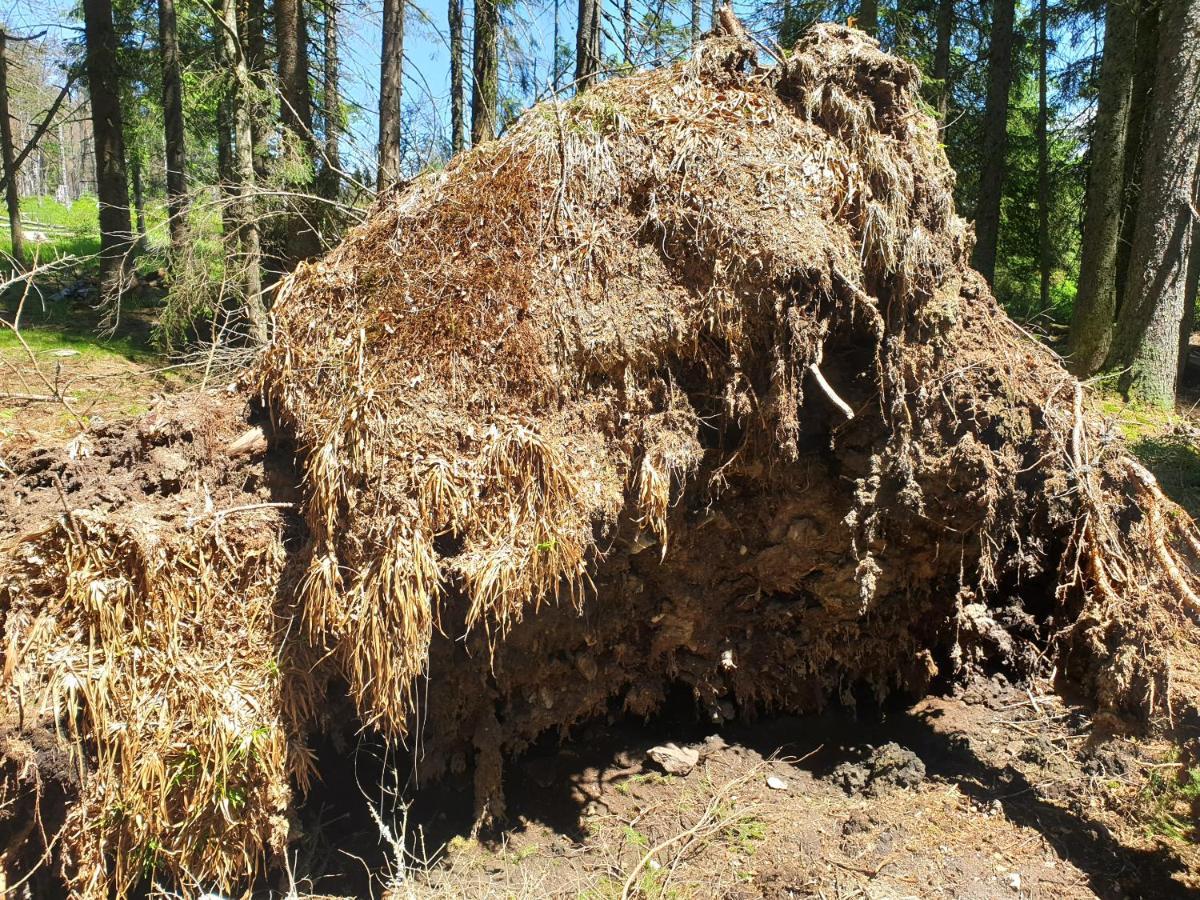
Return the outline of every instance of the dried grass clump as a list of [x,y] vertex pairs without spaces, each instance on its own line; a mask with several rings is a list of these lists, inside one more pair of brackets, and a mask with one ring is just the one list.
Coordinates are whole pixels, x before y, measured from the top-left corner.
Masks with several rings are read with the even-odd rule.
[[[281,852],[287,839],[293,784],[306,785],[310,776],[308,757],[296,749],[295,704],[286,693],[312,686],[280,666],[281,624],[275,620],[272,590],[284,561],[281,545],[255,531],[231,533],[208,517],[183,542],[160,524],[119,524],[80,510],[66,515],[41,533],[27,535],[5,553],[10,562],[0,589],[7,612],[5,722],[17,711],[25,730],[57,732],[78,774],[78,792],[59,834],[42,836],[62,844],[58,862],[72,894],[89,899],[124,895],[144,879],[234,887],[261,870],[269,852]],[[20,808],[19,785],[9,784],[6,800]]]

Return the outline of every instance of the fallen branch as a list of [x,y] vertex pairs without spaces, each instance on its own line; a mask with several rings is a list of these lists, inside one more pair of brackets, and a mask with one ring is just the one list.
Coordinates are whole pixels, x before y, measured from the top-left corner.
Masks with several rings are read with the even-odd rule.
[[61,403],[64,401],[72,403],[77,402],[78,398],[58,394],[50,395],[23,393],[5,393],[2,399],[23,402],[50,402]]

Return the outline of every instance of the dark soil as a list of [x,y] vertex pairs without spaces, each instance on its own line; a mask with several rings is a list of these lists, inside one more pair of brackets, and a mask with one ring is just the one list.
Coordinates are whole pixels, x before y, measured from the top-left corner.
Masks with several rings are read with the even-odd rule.
[[[376,871],[387,870],[387,852],[366,809],[374,805],[398,834],[405,810],[411,866],[404,889],[413,897],[616,897],[646,851],[695,826],[714,797],[728,823],[690,845],[682,840],[661,848],[633,883],[654,897],[753,897],[1158,898],[1195,896],[1200,850],[1188,835],[1170,834],[1154,773],[1179,770],[1168,744],[1097,734],[1086,712],[1039,688],[1019,688],[999,677],[975,679],[952,697],[930,697],[914,705],[835,710],[820,716],[770,718],[751,725],[699,725],[684,705],[647,723],[629,719],[585,723],[566,742],[541,741],[506,770],[507,823],[473,837],[473,792],[469,776],[406,794],[416,800],[406,808],[379,778],[370,746],[358,748],[360,782],[320,788],[300,814],[311,825],[299,845],[313,888],[329,894],[361,895],[372,886],[330,848],[352,849]],[[700,750],[700,764],[686,777],[664,776],[645,753],[666,739]],[[1185,802],[1174,811],[1192,822]]]

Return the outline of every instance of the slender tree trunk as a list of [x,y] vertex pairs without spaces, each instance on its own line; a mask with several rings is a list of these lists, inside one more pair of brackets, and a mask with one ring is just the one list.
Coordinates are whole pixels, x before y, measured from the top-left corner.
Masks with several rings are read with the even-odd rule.
[[340,193],[341,174],[340,139],[342,130],[339,62],[338,0],[325,0],[324,14],[324,66],[323,103],[325,110],[325,135],[323,181],[323,194],[327,199],[336,200]]
[[1173,406],[1177,382],[1181,323],[1183,318],[1189,256],[1193,235],[1197,229],[1195,205],[1196,176],[1200,144],[1200,4],[1196,0],[1164,0],[1162,5],[1154,107],[1146,144],[1140,199],[1125,299],[1117,323],[1111,361],[1125,370],[1119,385],[1131,399],[1163,406]]
[[[578,25],[576,37],[576,90],[581,93],[591,87],[596,81],[600,65],[600,0],[578,0]],[[698,4],[693,0],[693,10],[698,20]]]
[[[221,202],[222,231],[230,252],[235,252],[238,235],[236,212],[237,178],[235,170],[232,134],[232,108],[230,104],[227,90],[224,95],[218,99],[216,114],[217,142],[217,158],[218,184]],[[220,56],[224,57],[223,48]]]
[[182,102],[182,82],[180,52],[177,34],[175,0],[158,0],[159,28],[159,51],[162,74],[162,96],[164,123],[166,183],[169,231],[172,255],[179,256],[186,246],[188,233],[187,217],[186,144]]
[[[1193,223],[1192,237],[1188,269],[1185,285],[1183,312],[1180,329],[1180,346],[1177,370],[1180,380],[1184,377],[1189,360],[1191,338],[1195,325],[1195,314],[1196,304],[1200,294],[1200,223]],[[1193,194],[1194,204],[1200,209],[1200,179]]]
[[983,125],[983,160],[975,215],[976,241],[972,265],[991,283],[994,278],[1006,164],[1008,106],[1012,72],[1013,25],[1015,13],[1015,0],[993,0],[988,92]]
[[1094,126],[1081,245],[1081,262],[1077,294],[1072,317],[1068,357],[1072,371],[1082,377],[1090,376],[1102,367],[1110,345],[1117,298],[1117,257],[1125,179],[1125,156],[1132,90],[1134,42],[1128,38],[1135,28],[1136,17],[1130,0],[1114,0],[1108,5],[1100,74],[1098,107]]
[[96,179],[99,204],[101,293],[109,297],[119,294],[125,285],[127,256],[131,250],[130,205],[126,166],[117,54],[117,40],[113,21],[111,0],[84,0],[86,70],[88,79],[96,166]]
[[693,45],[699,41],[702,29],[701,24],[702,7],[701,0],[691,0],[690,15],[690,25],[691,41]]
[[1050,309],[1050,286],[1052,258],[1049,224],[1050,187],[1048,133],[1048,38],[1047,29],[1048,21],[1047,0],[1039,0],[1038,10],[1039,32],[1039,58],[1038,81],[1039,99],[1037,125],[1038,169],[1038,236],[1040,287],[1039,294],[1041,312]]
[[281,118],[285,127],[293,134],[301,153],[309,152],[308,160],[313,158],[312,104],[309,83],[309,69],[307,45],[307,27],[302,0],[275,0],[275,24],[281,97]]
[[878,0],[862,0],[859,7],[858,16],[857,27],[868,34],[874,37],[878,37]]
[[499,21],[497,0],[475,0],[474,11],[472,110],[471,134],[472,146],[492,139],[496,133],[496,119],[498,100],[498,56],[497,45]]
[[[451,144],[452,154],[458,154],[465,146],[464,83],[463,58],[464,49],[463,30],[463,0],[450,0],[448,13],[449,25],[451,99]],[[556,33],[554,54],[552,65],[557,66],[557,35]],[[557,69],[555,68],[552,75],[553,84],[557,85]]]
[[404,0],[384,0],[381,57],[381,78],[379,120],[379,165],[377,189],[383,191],[399,180],[401,168],[401,115],[404,38]]
[[[305,167],[306,175],[295,184],[301,192],[309,192],[314,185],[319,152],[313,128],[307,20],[302,0],[275,0],[275,25],[281,100],[281,114],[289,151],[298,155],[298,161]],[[287,241],[288,255],[297,260],[313,257],[320,251],[320,238],[313,223],[318,215],[308,200],[301,198],[293,204],[297,210],[290,227]],[[250,110],[251,134],[253,135],[254,110]]]
[[954,23],[954,0],[939,0],[937,11],[935,51],[933,65],[933,77],[937,82],[937,107],[939,123],[944,126],[947,121],[951,92],[950,77],[950,67],[951,47]]
[[632,0],[622,0],[622,41],[623,59],[627,67],[633,65],[633,19]]
[[139,250],[146,248],[147,236],[145,217],[143,176],[141,152],[137,151],[131,155],[130,163],[133,191],[133,203],[135,218],[137,239],[134,243]]
[[11,239],[11,254],[18,270],[23,269],[26,263],[24,247],[24,238],[21,217],[18,184],[9,103],[9,92],[7,76],[7,34],[0,29],[0,156],[2,156],[7,209],[9,220]]
[[1118,242],[1116,272],[1116,300],[1115,309],[1118,314],[1126,293],[1129,265],[1139,202],[1146,136],[1152,108],[1156,73],[1159,35],[1159,0],[1130,0],[1136,7],[1135,39],[1131,41],[1126,33],[1125,40],[1134,46],[1132,88],[1124,151],[1124,184],[1120,218],[1120,237]]
[[234,126],[234,141],[233,166],[237,184],[236,216],[243,256],[245,304],[249,341],[262,345],[268,338],[268,324],[262,289],[261,250],[255,199],[255,177],[253,143],[249,100],[254,88],[245,53],[239,38],[236,0],[224,0],[222,11],[225,58],[232,67],[227,89],[227,102]]
[[254,97],[248,98],[251,120],[256,178],[262,179],[267,177],[271,163],[270,141],[274,131],[274,118],[271,112],[271,105],[267,100],[267,86],[269,81],[267,48],[265,31],[266,25],[265,0],[239,0],[239,14],[241,18],[239,34],[246,53],[248,70],[255,88]]

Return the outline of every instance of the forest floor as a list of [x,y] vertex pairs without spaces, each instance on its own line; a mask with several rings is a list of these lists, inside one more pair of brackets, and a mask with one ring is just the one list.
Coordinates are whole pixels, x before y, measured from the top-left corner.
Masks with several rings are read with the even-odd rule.
[[[300,812],[302,838],[293,846],[292,887],[303,896],[359,896],[367,885],[361,864],[344,849],[353,845],[372,871],[392,871],[391,897],[747,897],[897,898],[910,897],[1193,897],[1200,886],[1200,768],[1188,768],[1170,743],[1098,733],[1086,711],[1063,700],[1046,684],[1015,687],[997,675],[906,706],[774,719],[719,729],[697,725],[687,698],[653,721],[585,724],[564,742],[547,741],[507,767],[505,788],[510,814],[503,829],[473,838],[470,779],[419,792],[403,823],[394,815],[372,818],[379,797],[366,756],[355,784],[318,786]],[[21,338],[0,331],[0,483],[6,455],[21,448],[67,444],[87,424],[138,415],[160,395],[198,384],[203,367],[172,368],[150,345],[151,312],[130,309],[114,337],[96,338],[97,315],[85,298],[67,294],[25,311]],[[1131,449],[1157,475],[1164,490],[1196,517],[1200,512],[1200,368],[1194,368],[1175,415],[1151,413],[1105,399],[1105,412],[1116,418]],[[647,756],[652,747],[670,742],[700,757],[687,776],[667,774]],[[56,392],[71,398],[67,403],[16,398]],[[407,844],[403,854],[390,847],[385,832]]]
[[[488,841],[469,837],[470,789],[441,789],[421,802],[437,810],[417,847],[441,847],[428,866],[411,867],[397,897],[655,897],[808,898],[1183,897],[1200,890],[1200,854],[1191,804],[1200,796],[1200,769],[1182,772],[1171,746],[1122,736],[1099,740],[1085,711],[1065,703],[1045,685],[1018,688],[998,679],[977,681],[948,697],[929,697],[908,708],[762,721],[705,735],[683,724],[593,726],[563,745],[534,750],[510,768],[505,787],[510,803],[510,826]],[[701,760],[687,777],[666,774],[646,756],[651,747],[668,739],[698,752]],[[297,886],[321,894],[345,887],[335,878]],[[320,857],[311,843],[302,843],[309,864]]]

